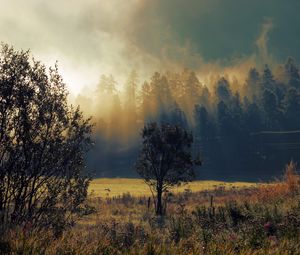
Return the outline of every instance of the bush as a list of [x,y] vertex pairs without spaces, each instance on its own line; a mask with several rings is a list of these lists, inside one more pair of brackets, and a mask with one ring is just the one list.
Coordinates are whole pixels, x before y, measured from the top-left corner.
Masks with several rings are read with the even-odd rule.
[[36,227],[50,228],[59,233],[67,226],[71,225],[78,214],[87,195],[87,190],[90,180],[85,171],[85,164],[84,155],[91,145],[91,125],[89,119],[84,119],[79,109],[74,109],[67,104],[68,93],[56,66],[47,71],[44,65],[30,57],[29,52],[17,51],[7,45],[3,45],[0,54],[0,127],[0,221],[0,225],[20,225],[26,223]]

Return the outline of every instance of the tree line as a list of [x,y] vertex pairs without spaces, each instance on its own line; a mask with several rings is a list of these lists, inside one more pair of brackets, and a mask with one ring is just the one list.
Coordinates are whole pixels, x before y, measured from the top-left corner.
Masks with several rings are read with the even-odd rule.
[[[91,104],[91,100],[87,99],[85,105],[84,95],[80,95],[77,102],[82,104],[83,108],[92,113],[97,119],[99,135],[104,137],[103,143],[111,144],[114,139],[131,143],[132,148],[138,145],[139,131],[145,123],[153,121],[164,123],[175,124],[192,131],[195,137],[195,148],[204,154],[207,168],[206,173],[213,169],[216,177],[221,171],[221,167],[229,171],[227,176],[233,176],[244,164],[249,167],[245,176],[252,178],[257,175],[256,169],[269,168],[266,172],[266,178],[270,178],[272,172],[271,168],[281,169],[291,158],[298,159],[300,139],[296,132],[300,129],[300,81],[299,68],[293,58],[288,58],[284,64],[271,67],[266,65],[262,68],[251,67],[245,80],[239,80],[225,76],[214,77],[209,84],[203,84],[195,72],[186,68],[181,72],[154,73],[150,79],[140,84],[137,72],[132,72],[122,90],[118,86],[113,76],[102,76],[94,95],[95,104]],[[135,151],[130,151],[123,161],[135,157]],[[229,170],[233,165],[237,165],[236,170]],[[106,108],[103,114],[99,109]],[[119,176],[127,173],[118,172]],[[88,108],[93,108],[94,112]]]

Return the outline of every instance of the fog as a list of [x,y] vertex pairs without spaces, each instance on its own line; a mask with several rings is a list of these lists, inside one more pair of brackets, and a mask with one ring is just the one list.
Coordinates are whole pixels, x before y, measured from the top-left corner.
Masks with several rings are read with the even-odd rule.
[[283,64],[289,55],[300,60],[299,44],[300,18],[298,14],[300,2],[296,0],[285,2],[277,0],[252,1],[216,0],[168,0],[164,1],[128,0],[51,1],[31,0],[0,0],[0,41],[12,45],[17,49],[29,49],[34,57],[49,66],[53,66],[57,60],[60,72],[70,91],[69,102],[80,106],[86,117],[91,116],[95,126],[96,147],[89,156],[92,168],[99,175],[133,175],[132,171],[128,169],[133,165],[139,143],[140,130],[147,121],[163,119],[173,111],[184,114],[188,128],[195,129],[195,105],[205,106],[211,115],[217,118],[217,105],[219,101],[216,91],[222,78],[229,82],[233,97],[237,93],[245,109],[244,96],[251,97],[245,85],[249,80],[249,70],[255,67],[262,76],[267,63],[277,83],[288,83]]

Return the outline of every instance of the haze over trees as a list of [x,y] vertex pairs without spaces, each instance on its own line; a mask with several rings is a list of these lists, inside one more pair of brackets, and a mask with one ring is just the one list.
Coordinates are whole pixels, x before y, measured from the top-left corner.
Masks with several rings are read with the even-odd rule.
[[79,215],[83,209],[82,205],[87,195],[87,190],[90,179],[85,169],[85,155],[91,144],[91,135],[92,127],[89,119],[85,119],[80,109],[69,106],[67,99],[68,93],[56,66],[47,70],[45,66],[31,57],[29,52],[17,51],[7,45],[2,45],[0,56],[0,199],[0,226],[10,224],[19,225],[25,223],[54,230],[58,232],[73,222],[74,216]]
[[[191,70],[185,69],[181,72],[176,72],[154,73],[149,80],[144,81],[133,71],[123,89],[115,83],[112,76],[106,79],[101,78],[99,87],[111,87],[110,92],[104,96],[111,99],[110,104],[104,104],[105,112],[100,106],[94,108],[94,115],[101,118],[99,136],[103,145],[99,155],[105,155],[106,161],[100,161],[102,167],[98,171],[99,175],[114,176],[131,176],[135,174],[128,170],[133,163],[138,151],[139,131],[145,123],[153,121],[161,123],[175,124],[193,131],[196,150],[202,150],[204,162],[203,169],[203,178],[210,178],[254,180],[258,178],[267,179],[279,173],[285,164],[293,158],[297,161],[299,157],[300,103],[300,88],[299,69],[293,58],[289,58],[283,65],[275,66],[251,67],[244,80],[238,80],[234,77],[214,75],[207,83],[200,82],[202,77]],[[103,95],[96,91],[93,96],[95,102],[100,102]],[[119,158],[119,164],[110,163],[112,157]],[[82,105],[84,109],[91,109],[93,103],[89,101],[88,105]],[[99,165],[98,157],[92,157],[95,162],[93,166]]]

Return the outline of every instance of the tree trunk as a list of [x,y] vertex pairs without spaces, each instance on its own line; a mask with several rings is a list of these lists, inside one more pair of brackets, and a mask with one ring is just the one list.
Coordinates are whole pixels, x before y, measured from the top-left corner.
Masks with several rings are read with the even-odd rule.
[[156,213],[158,215],[163,215],[162,197],[162,187],[159,185],[157,188],[157,198]]

